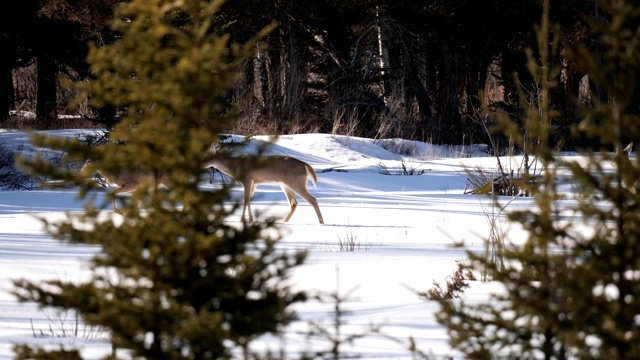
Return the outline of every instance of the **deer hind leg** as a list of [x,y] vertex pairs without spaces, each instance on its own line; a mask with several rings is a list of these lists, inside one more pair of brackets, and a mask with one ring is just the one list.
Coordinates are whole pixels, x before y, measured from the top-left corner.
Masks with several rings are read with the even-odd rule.
[[297,209],[298,203],[295,197],[295,192],[291,189],[285,185],[281,185],[281,187],[288,201],[290,207],[290,211],[286,217],[285,216],[284,222],[288,222],[295,211]]
[[[308,191],[306,187],[306,183],[305,184],[301,186],[297,186],[294,188],[290,188],[298,194],[310,204],[314,209],[317,215],[320,224],[324,224],[324,221],[317,201]],[[306,182],[306,178],[305,181]]]
[[246,184],[243,183],[244,190],[243,193],[243,209],[241,218],[243,222],[245,219],[245,213],[248,209],[249,217],[249,221],[253,223],[253,218],[252,211],[250,205],[250,201],[253,195],[256,185],[252,182]]

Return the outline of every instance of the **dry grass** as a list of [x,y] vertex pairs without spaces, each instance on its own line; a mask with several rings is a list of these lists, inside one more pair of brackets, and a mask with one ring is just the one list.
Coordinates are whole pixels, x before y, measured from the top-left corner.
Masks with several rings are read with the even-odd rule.
[[34,114],[25,112],[12,112],[8,120],[0,124],[2,128],[27,131],[34,130],[50,130],[54,129],[58,130],[71,129],[93,129],[102,128],[104,127],[86,118],[78,116],[60,116],[56,121],[44,123],[36,118]]
[[464,292],[469,286],[468,281],[475,281],[476,278],[470,269],[461,262],[456,260],[456,268],[453,274],[446,278],[444,287],[439,283],[434,280],[432,288],[425,292],[420,292],[418,293],[420,297],[426,300],[447,300],[460,298]]

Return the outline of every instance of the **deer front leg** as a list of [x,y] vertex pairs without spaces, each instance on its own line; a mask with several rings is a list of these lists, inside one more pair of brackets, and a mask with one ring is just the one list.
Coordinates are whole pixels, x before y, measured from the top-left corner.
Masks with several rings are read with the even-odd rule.
[[113,211],[118,214],[122,215],[123,214],[122,211],[117,208],[116,199],[116,195],[124,191],[122,187],[119,187],[111,192],[112,200]]
[[116,198],[114,193],[112,199],[113,211],[116,213],[122,215],[122,211],[117,208],[116,203]]

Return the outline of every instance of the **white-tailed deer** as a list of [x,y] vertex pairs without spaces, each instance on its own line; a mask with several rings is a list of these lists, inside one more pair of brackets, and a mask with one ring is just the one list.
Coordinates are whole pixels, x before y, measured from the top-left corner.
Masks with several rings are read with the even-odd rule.
[[250,201],[257,185],[265,183],[279,183],[290,205],[290,211],[283,221],[288,222],[298,205],[295,194],[299,194],[304,199],[314,208],[320,223],[324,223],[317,201],[307,190],[307,182],[309,178],[316,184],[317,178],[315,171],[309,164],[291,157],[275,155],[245,155],[236,157],[218,157],[209,164],[226,174],[242,185],[244,189],[242,218],[244,222],[246,209],[249,213],[249,221],[254,221],[250,205]]
[[135,191],[140,185],[145,184],[150,185],[160,181],[162,177],[162,173],[158,174],[151,172],[142,172],[130,169],[126,169],[122,168],[114,172],[107,173],[95,162],[87,159],[81,171],[84,172],[88,169],[99,174],[111,184],[116,184],[119,186],[111,192],[113,209],[115,213],[122,214],[122,212],[116,207],[116,195],[120,193],[126,193]]
[[[622,155],[622,162],[625,166],[627,165],[631,166],[630,159],[630,154],[633,150],[633,142],[630,142],[625,148],[621,150],[618,147],[616,150],[617,155]],[[622,184],[627,190],[633,194],[637,193],[636,192],[636,188],[638,184],[638,179],[632,180],[627,177],[623,176],[622,179]],[[614,161],[613,165],[616,166],[616,164]]]

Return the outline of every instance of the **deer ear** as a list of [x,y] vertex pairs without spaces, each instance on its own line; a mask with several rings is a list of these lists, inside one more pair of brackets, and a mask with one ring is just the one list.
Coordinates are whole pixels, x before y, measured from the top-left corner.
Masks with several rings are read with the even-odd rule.
[[632,142],[630,143],[625,148],[624,150],[623,148],[623,152],[625,152],[629,153],[633,151],[633,142]]

